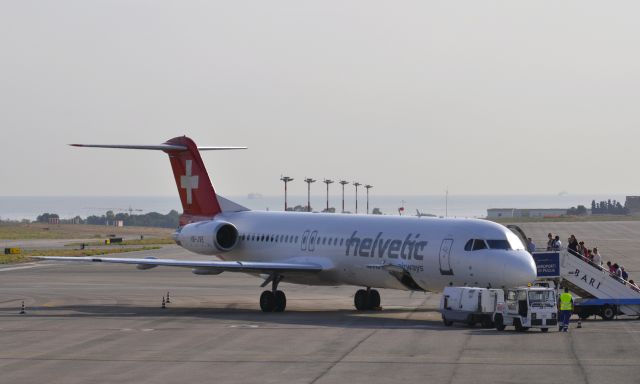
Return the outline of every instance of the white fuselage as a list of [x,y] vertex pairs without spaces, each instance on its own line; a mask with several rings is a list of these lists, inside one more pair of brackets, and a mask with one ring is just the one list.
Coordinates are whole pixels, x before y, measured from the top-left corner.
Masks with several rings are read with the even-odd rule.
[[[536,279],[535,263],[518,238],[506,227],[489,221],[473,219],[447,219],[387,216],[280,212],[243,211],[219,213],[214,219],[230,223],[237,228],[239,236],[237,244],[230,251],[216,254],[223,260],[314,263],[323,266],[323,271],[316,274],[284,273],[284,282],[318,285],[350,285],[393,289],[441,291],[445,286],[511,287],[526,284]],[[177,234],[181,245],[188,250],[198,252],[203,240]],[[469,249],[470,239],[491,240],[485,244],[501,244],[503,248]],[[389,266],[397,272],[389,273]],[[401,278],[402,273],[410,278]]]

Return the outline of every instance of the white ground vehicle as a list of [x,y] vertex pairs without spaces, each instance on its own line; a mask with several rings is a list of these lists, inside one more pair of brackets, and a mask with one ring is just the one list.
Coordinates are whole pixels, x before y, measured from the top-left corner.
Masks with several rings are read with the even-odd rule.
[[461,322],[474,327],[476,323],[480,323],[484,327],[494,327],[492,318],[499,302],[504,303],[504,292],[500,289],[490,289],[474,287],[446,287],[443,292],[440,303],[440,311],[442,315],[443,322],[446,326],[450,326],[455,322]]
[[526,331],[531,327],[539,328],[544,332],[548,331],[549,327],[558,325],[556,298],[556,294],[554,288],[540,287],[519,287],[505,290],[505,301],[497,303],[497,307],[493,319],[496,329],[502,331],[507,326],[514,326],[517,331]]

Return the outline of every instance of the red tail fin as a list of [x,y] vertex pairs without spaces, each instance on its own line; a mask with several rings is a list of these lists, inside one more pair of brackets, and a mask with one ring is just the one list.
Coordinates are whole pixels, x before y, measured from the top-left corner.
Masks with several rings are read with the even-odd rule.
[[165,144],[186,147],[186,150],[164,150],[169,156],[182,206],[184,211],[180,221],[181,225],[191,222],[200,220],[210,218],[221,212],[220,204],[217,199],[216,194],[205,167],[197,147],[193,140],[185,136],[169,139]]
[[191,222],[209,219],[221,212],[221,207],[200,155],[199,150],[223,150],[246,149],[246,147],[198,147],[189,137],[183,136],[171,139],[160,145],[133,145],[129,144],[121,145],[89,144],[69,144],[78,147],[109,148],[145,150],[161,150],[169,155],[184,213],[179,220],[181,225]]

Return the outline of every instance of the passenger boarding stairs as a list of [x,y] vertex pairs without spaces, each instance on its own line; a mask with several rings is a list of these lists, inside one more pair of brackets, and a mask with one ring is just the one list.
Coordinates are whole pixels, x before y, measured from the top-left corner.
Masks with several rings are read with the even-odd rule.
[[571,253],[566,250],[559,251],[560,271],[560,277],[565,285],[569,287],[570,290],[584,298],[611,299],[617,300],[619,304],[619,311],[627,315],[640,315],[640,305],[624,305],[626,299],[640,299],[640,291],[625,281],[618,277],[611,275],[607,269],[596,265],[581,257]]

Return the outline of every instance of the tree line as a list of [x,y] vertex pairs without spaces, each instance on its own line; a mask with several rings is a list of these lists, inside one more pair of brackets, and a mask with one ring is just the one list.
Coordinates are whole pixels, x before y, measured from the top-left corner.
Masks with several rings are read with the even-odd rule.
[[[88,216],[85,220],[78,216],[70,221],[79,224],[104,225],[112,225],[117,221],[122,221],[125,226],[139,226],[152,227],[175,228],[179,226],[179,219],[180,215],[176,210],[172,210],[167,214],[162,214],[155,212],[143,214],[115,213],[109,209],[105,214],[100,216],[94,215]],[[51,218],[59,219],[59,215],[54,213],[45,213],[36,217],[36,222],[48,223]]]
[[602,201],[598,203],[594,200],[592,200],[591,207],[592,214],[600,214],[621,215],[625,215],[629,214],[629,209],[621,204],[621,203],[615,200],[608,199],[607,201]]

